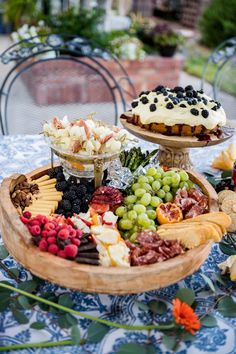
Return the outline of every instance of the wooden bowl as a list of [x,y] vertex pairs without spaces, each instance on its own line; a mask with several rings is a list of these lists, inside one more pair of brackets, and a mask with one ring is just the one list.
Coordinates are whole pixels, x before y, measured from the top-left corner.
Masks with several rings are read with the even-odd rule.
[[[34,246],[31,241],[31,235],[25,226],[20,220],[17,212],[10,199],[10,191],[14,188],[17,179],[20,175],[14,175],[3,180],[0,190],[0,224],[4,243],[11,255],[21,264],[27,269],[37,276],[58,285],[85,292],[89,292],[121,295],[135,293],[152,290],[165,287],[177,282],[198,270],[207,257],[211,249],[212,241],[188,251],[184,254],[163,262],[151,265],[125,268],[114,267],[108,268],[100,266],[84,265],[57,257],[49,253],[41,252],[38,247]],[[189,170],[191,180],[198,184],[209,197],[209,211],[217,211],[217,195],[214,190],[206,180],[201,176]],[[36,170],[26,176],[36,179],[45,174],[50,167],[48,166]]]

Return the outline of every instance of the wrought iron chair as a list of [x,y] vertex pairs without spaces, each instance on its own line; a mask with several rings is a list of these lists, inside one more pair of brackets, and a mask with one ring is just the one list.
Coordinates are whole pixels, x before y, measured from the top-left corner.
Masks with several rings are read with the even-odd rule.
[[98,47],[84,38],[76,36],[58,35],[41,35],[24,40],[12,45],[1,54],[0,58],[3,64],[14,63],[5,78],[0,89],[0,126],[3,135],[16,133],[27,134],[37,133],[41,131],[42,122],[56,115],[61,117],[67,115],[72,118],[85,117],[92,112],[96,112],[96,118],[111,124],[117,124],[119,115],[127,109],[126,99],[130,101],[136,95],[134,87],[126,72],[116,57]]
[[[206,88],[206,80],[207,74],[210,70],[214,70],[213,73],[214,77],[211,89],[212,89],[211,93],[215,100],[219,100],[219,96],[222,90],[230,93],[235,92],[236,86],[236,36],[225,41],[218,46],[209,57],[204,67],[202,77],[201,84],[201,88],[206,92],[208,92],[208,88]],[[213,69],[212,64],[214,64],[214,68]]]

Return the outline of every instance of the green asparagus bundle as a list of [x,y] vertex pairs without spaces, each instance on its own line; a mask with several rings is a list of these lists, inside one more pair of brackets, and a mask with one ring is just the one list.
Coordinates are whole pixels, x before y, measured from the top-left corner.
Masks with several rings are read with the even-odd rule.
[[158,149],[151,151],[153,152],[146,151],[145,153],[141,151],[141,147],[133,147],[133,148],[127,151],[123,150],[120,154],[120,160],[123,167],[125,167],[129,168],[131,172],[134,172],[139,166],[143,166],[144,167],[150,162],[151,158],[157,154]]

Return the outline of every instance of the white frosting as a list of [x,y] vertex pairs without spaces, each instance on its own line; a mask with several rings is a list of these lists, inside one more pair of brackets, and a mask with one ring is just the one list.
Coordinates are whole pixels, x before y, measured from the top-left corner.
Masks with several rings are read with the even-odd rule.
[[[168,126],[172,126],[176,124],[184,124],[192,126],[202,125],[208,129],[214,129],[217,125],[222,126],[226,124],[226,117],[224,109],[221,107],[215,111],[211,109],[217,104],[214,102],[208,102],[212,99],[207,95],[198,93],[198,96],[203,97],[208,101],[206,105],[201,101],[194,105],[190,105],[184,100],[173,106],[175,107],[171,109],[166,108],[167,103],[172,102],[171,99],[164,101],[169,96],[165,96],[161,93],[157,95],[156,92],[152,92],[144,94],[140,97],[134,100],[133,102],[138,102],[138,106],[132,109],[132,114],[138,115],[142,124],[159,123],[163,123]],[[199,115],[195,116],[190,111],[193,107],[199,111]],[[203,109],[208,111],[209,114],[207,118],[204,118],[201,113]],[[144,105],[140,99],[146,96],[149,102]],[[150,109],[150,104],[155,104],[156,106],[156,110],[152,112]],[[175,97],[177,93],[173,92],[168,92],[168,95],[171,94]],[[186,108],[180,106],[180,104],[185,104]],[[158,101],[157,103],[153,102],[156,97]]]

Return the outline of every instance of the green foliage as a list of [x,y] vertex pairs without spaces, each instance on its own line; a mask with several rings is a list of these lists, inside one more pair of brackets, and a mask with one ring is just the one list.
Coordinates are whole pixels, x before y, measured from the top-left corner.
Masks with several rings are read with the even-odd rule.
[[89,326],[87,332],[87,340],[90,342],[96,343],[100,342],[109,331],[110,329],[109,327],[103,324],[99,323],[92,322]]
[[183,36],[175,32],[171,32],[169,33],[164,33],[157,35],[154,36],[154,43],[160,46],[177,46],[183,44],[184,41]]
[[232,255],[236,255],[236,236],[228,234],[224,238],[219,244],[219,245],[221,252],[225,254],[230,256]]
[[29,20],[32,21],[32,19],[36,17],[35,16],[37,12],[37,10],[36,6],[37,0],[6,0],[4,4],[4,13],[6,20],[13,23],[14,29],[16,29],[19,27],[23,20],[25,21]]
[[201,324],[202,326],[212,328],[210,327],[215,327],[217,326],[217,322],[215,318],[216,317],[214,317],[211,315],[208,315],[204,316],[201,320]]
[[223,316],[231,317],[235,317],[236,315],[236,304],[231,296],[225,296],[219,301],[217,309]]
[[201,276],[212,291],[215,292],[215,290],[216,292],[215,287],[211,279],[205,275],[203,274],[201,274]]
[[172,351],[174,348],[176,344],[177,337],[175,336],[164,335],[162,339],[162,343],[164,344],[167,349]]
[[6,258],[9,254],[7,250],[4,245],[1,245],[0,248],[0,260],[2,260]]
[[144,345],[136,343],[124,343],[126,344],[122,344],[116,353],[117,354],[155,354],[156,352],[155,348],[151,345]]
[[160,315],[164,314],[167,310],[167,306],[165,302],[158,300],[151,300],[148,304],[149,309],[155,314]]
[[186,288],[182,288],[178,290],[176,294],[176,298],[178,298],[183,302],[187,303],[190,306],[194,303],[195,297],[194,291],[192,289]]
[[74,345],[79,345],[80,343],[81,336],[80,333],[79,329],[77,325],[73,325],[75,326],[72,326],[71,331],[71,338]]
[[209,5],[205,10],[202,15],[199,25],[202,37],[203,43],[210,47],[215,47],[225,40],[236,35],[236,20],[235,22],[236,14],[236,0],[212,0]]
[[45,328],[45,323],[43,322],[38,321],[36,322],[31,323],[30,328],[38,330],[41,330]]

